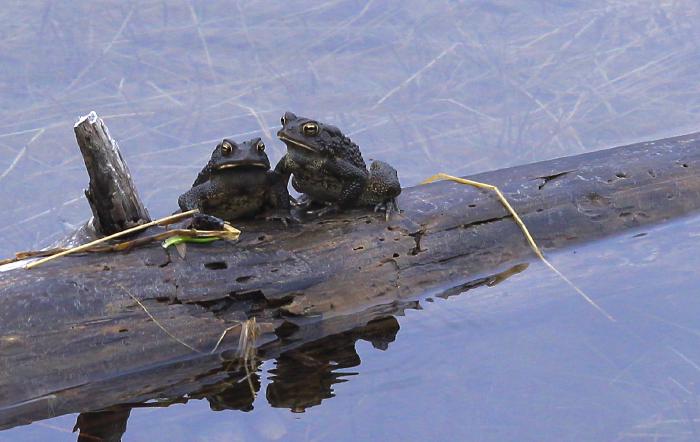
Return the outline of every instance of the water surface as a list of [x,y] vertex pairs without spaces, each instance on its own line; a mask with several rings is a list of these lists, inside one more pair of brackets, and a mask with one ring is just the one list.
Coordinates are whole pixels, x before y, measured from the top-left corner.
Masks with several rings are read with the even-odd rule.
[[[273,162],[281,157],[284,148],[274,135],[285,110],[337,124],[361,146],[366,157],[394,163],[405,186],[439,171],[460,175],[700,130],[699,3],[686,0],[673,2],[621,1],[558,2],[529,0],[484,2],[342,1],[281,3],[172,1],[63,3],[57,2],[8,2],[0,16],[0,98],[0,255],[46,246],[86,219],[90,210],[81,192],[88,180],[71,129],[77,117],[94,110],[103,117],[120,145],[148,208],[154,217],[172,212],[178,195],[188,188],[219,139],[263,137]],[[390,326],[374,346],[362,337],[336,337],[337,352],[312,357],[332,367],[317,374],[317,391],[306,396],[279,393],[294,383],[294,361],[287,361],[286,378],[274,360],[260,365],[260,391],[248,412],[223,408],[222,403],[199,397],[165,408],[133,408],[124,440],[343,440],[376,439],[427,440],[699,440],[697,387],[700,377],[698,278],[694,263],[700,231],[694,217],[558,253],[552,260],[618,319],[611,324],[538,263],[494,287],[479,287],[446,300],[437,298],[395,320],[400,327],[392,343]],[[0,432],[0,440],[76,440],[74,414]]]

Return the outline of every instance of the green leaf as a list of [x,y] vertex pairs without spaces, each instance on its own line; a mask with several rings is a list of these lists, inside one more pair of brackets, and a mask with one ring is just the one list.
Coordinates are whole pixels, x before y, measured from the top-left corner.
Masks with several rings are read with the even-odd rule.
[[205,244],[213,242],[221,239],[217,237],[198,237],[178,236],[174,236],[167,239],[162,243],[162,247],[166,249],[171,246],[180,244],[185,243],[192,243]]

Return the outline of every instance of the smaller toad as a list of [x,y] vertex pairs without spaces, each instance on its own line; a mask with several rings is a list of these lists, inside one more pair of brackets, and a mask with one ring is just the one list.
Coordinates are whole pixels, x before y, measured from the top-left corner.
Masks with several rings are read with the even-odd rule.
[[199,209],[200,213],[194,218],[193,225],[199,228],[211,229],[221,225],[221,221],[232,221],[245,218],[262,217],[269,219],[279,219],[285,223],[292,218],[290,214],[290,197],[284,181],[278,174],[270,170],[270,163],[265,151],[265,146],[259,137],[240,143],[227,139],[220,142],[214,150],[208,163],[197,177],[191,189],[178,197],[178,204],[183,211]]

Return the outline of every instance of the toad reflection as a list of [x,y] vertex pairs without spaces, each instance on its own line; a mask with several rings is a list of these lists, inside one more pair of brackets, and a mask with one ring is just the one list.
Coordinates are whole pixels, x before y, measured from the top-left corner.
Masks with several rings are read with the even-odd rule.
[[[393,316],[372,321],[362,327],[310,343],[285,353],[277,358],[276,368],[272,370],[272,381],[267,388],[266,397],[271,407],[288,408],[293,412],[304,412],[306,408],[321,404],[323,400],[334,396],[332,388],[334,384],[346,381],[345,377],[357,374],[353,372],[337,372],[342,369],[358,366],[361,360],[355,349],[355,342],[361,339],[370,342],[376,349],[387,350],[390,343],[394,341],[399,330],[399,323]],[[262,363],[258,362],[248,371],[236,362],[225,362],[226,378],[222,381],[203,387],[199,391],[189,394],[187,399],[181,398],[141,404],[126,404],[95,412],[87,412],[79,415],[74,431],[80,429],[79,441],[120,441],[125,431],[128,417],[132,408],[166,407],[175,403],[184,403],[191,399],[207,399],[212,411],[232,410],[253,411],[254,394],[260,390],[259,368]]]
[[306,408],[321,404],[323,400],[334,396],[332,386],[337,383],[346,382],[345,377],[356,375],[356,372],[339,372],[338,370],[359,366],[361,360],[355,349],[355,342],[360,339],[370,342],[376,349],[387,350],[390,343],[394,341],[399,330],[399,323],[393,316],[369,322],[366,326],[320,340],[285,353],[277,358],[276,368],[270,371],[273,373],[272,381],[267,388],[266,396],[271,407],[288,408],[294,412],[304,412]]

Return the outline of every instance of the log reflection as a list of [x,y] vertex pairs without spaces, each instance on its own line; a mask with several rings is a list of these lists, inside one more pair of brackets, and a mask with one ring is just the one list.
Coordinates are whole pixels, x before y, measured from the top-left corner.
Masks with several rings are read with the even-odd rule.
[[[348,370],[361,364],[361,358],[356,349],[357,340],[368,341],[374,348],[384,351],[394,342],[400,327],[395,316],[386,316],[369,321],[363,326],[312,341],[282,352],[276,356],[275,368],[270,370],[270,381],[266,388],[265,399],[271,407],[286,408],[293,412],[300,413],[311,407],[319,405],[325,400],[335,396],[333,388],[335,384],[348,381],[359,372]],[[116,405],[107,409],[81,413],[78,417],[74,430],[80,430],[78,441],[120,441],[126,430],[127,420],[133,408],[166,407],[175,403],[186,403],[191,400],[207,400],[212,411],[235,410],[247,412],[252,410],[261,388],[260,372],[265,353],[261,359],[247,362],[247,368],[239,358],[224,359],[221,368],[212,373],[202,373],[200,387],[187,394],[168,397],[165,393],[157,401]],[[474,280],[446,290],[435,296],[445,298],[458,295],[478,286],[491,286],[527,269],[527,264],[519,264],[503,272]],[[212,378],[218,379],[211,382],[204,381]]]

